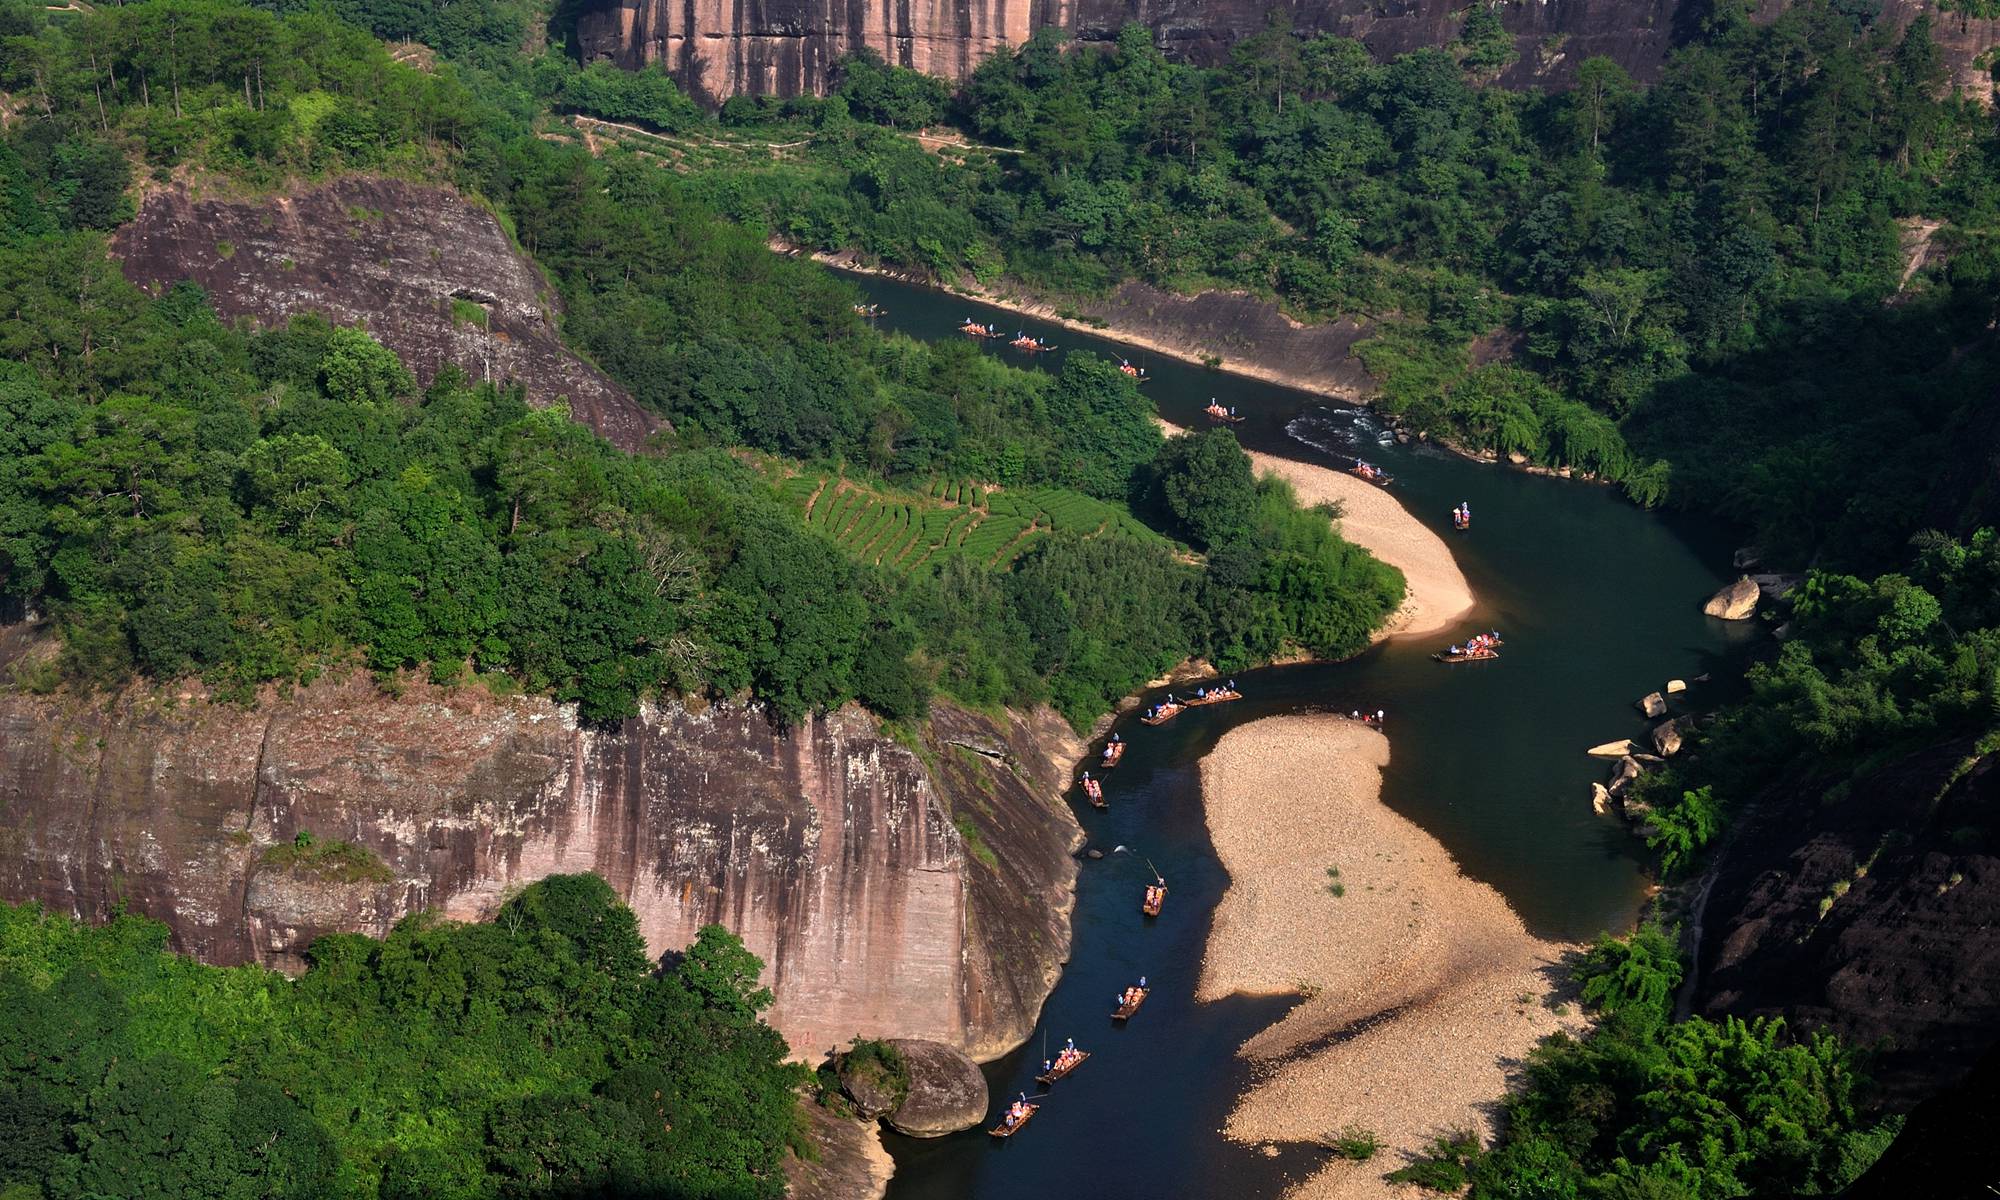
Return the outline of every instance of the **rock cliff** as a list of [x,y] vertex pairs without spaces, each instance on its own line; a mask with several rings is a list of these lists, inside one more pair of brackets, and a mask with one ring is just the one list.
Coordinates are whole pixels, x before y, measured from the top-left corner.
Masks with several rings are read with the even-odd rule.
[[1864,773],[1848,785],[1828,787],[1826,780],[1798,780],[1761,797],[1719,860],[1699,952],[1693,1011],[1707,1015],[1782,1015],[1799,1027],[1832,1029],[1861,1045],[1880,1047],[1874,1071],[1892,1103],[1912,1103],[1959,1077],[2000,1041],[2000,818],[2000,757],[1961,740],[1913,753]]
[[[892,63],[951,78],[962,78],[997,47],[1024,42],[1036,29],[1054,25],[1083,42],[1109,42],[1128,21],[1144,24],[1170,55],[1205,62],[1219,61],[1234,42],[1263,28],[1273,5],[1250,0],[933,0],[892,5],[853,0],[773,0],[747,5],[708,0],[589,0],[576,27],[583,55],[634,68],[660,62],[695,95],[713,104],[735,94],[793,95],[825,91],[830,63],[847,52],[871,47]],[[1504,0],[1499,6],[1504,27],[1514,35],[1518,59],[1500,78],[1506,86],[1563,86],[1587,57],[1609,55],[1643,81],[1655,76],[1668,51],[1707,8],[1703,0]],[[1282,5],[1302,33],[1331,33],[1360,39],[1380,58],[1455,40],[1468,6],[1457,0],[1294,0]],[[1883,19],[1900,27],[1922,8],[1937,14],[1937,35],[1962,84],[1990,96],[1993,82],[1972,61],[2000,38],[2000,23],[1939,11],[1927,0],[1885,0]],[[1781,0],[1764,0],[1758,14],[1767,20],[1782,10]]]
[[[413,684],[395,698],[364,677],[315,684],[250,710],[208,702],[197,690],[131,692],[95,703],[0,693],[0,895],[97,920],[121,904],[168,923],[179,948],[216,964],[255,962],[295,971],[314,936],[338,929],[378,934],[422,908],[469,920],[489,914],[511,890],[553,872],[597,871],[630,903],[655,954],[681,948],[708,922],[729,926],[764,960],[777,1001],[770,1018],[800,1055],[815,1057],[857,1035],[925,1036],[990,1059],[1025,1038],[1067,952],[1077,826],[1059,795],[1076,743],[1053,713],[996,721],[943,707],[918,750],[885,737],[869,714],[850,708],[781,733],[756,708],[664,706],[609,731],[582,728],[550,702]],[[302,858],[289,851],[299,833],[362,849]]]
[[493,214],[451,190],[388,179],[350,177],[292,194],[252,201],[198,200],[178,187],[147,195],[136,218],[121,228],[112,245],[129,280],[154,290],[187,279],[205,288],[220,315],[274,325],[303,312],[366,327],[426,382],[449,362],[473,379],[524,385],[530,403],[541,406],[566,397],[576,416],[615,444],[635,450],[660,423],[613,381],[565,347],[559,333],[560,305],[553,288],[511,242]]

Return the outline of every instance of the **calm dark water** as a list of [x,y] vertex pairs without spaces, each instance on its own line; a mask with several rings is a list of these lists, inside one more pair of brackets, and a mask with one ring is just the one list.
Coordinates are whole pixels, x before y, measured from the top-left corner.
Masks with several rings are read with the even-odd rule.
[[[911,286],[860,277],[855,282],[888,312],[879,324],[925,339],[949,338],[967,315],[1049,338],[1060,351],[1031,357],[987,341],[991,354],[1055,370],[1070,349],[1133,359],[1153,376],[1144,390],[1167,419],[1196,428],[1212,395],[1249,416],[1235,431],[1247,447],[1339,469],[1362,456],[1396,476],[1393,493],[1450,542],[1479,602],[1462,629],[1432,641],[1385,643],[1348,662],[1275,668],[1238,675],[1246,701],[1189,712],[1157,730],[1127,720],[1118,728],[1132,748],[1106,779],[1107,813],[1076,800],[1084,830],[1107,858],[1084,863],[1074,921],[1073,957],[1044,1011],[1043,1027],[1054,1047],[1070,1036],[1096,1056],[1052,1091],[1030,1128],[1003,1143],[978,1131],[928,1142],[890,1136],[897,1167],[891,1200],[1017,1197],[1270,1197],[1321,1161],[1306,1150],[1271,1159],[1225,1143],[1218,1131],[1246,1076],[1234,1049],[1284,1011],[1283,1001],[1192,1001],[1211,911],[1227,880],[1208,840],[1199,800],[1198,760],[1229,727],[1270,714],[1385,709],[1392,748],[1383,797],[1447,846],[1468,873],[1494,884],[1539,935],[1574,940],[1631,924],[1645,896],[1640,846],[1614,821],[1592,813],[1587,787],[1604,769],[1580,753],[1588,745],[1646,730],[1633,701],[1669,678],[1728,673],[1749,630],[1703,617],[1700,602],[1723,582],[1731,550],[1724,530],[1639,511],[1606,488],[1498,469],[1421,446],[1383,445],[1373,415],[1308,393],[1204,370]],[[1506,641],[1501,660],[1446,668],[1427,657],[1443,643],[1480,629],[1499,629]],[[1034,1085],[1040,1040],[988,1069],[997,1105]],[[1127,1029],[1107,1020],[1116,992],[1144,973],[1155,991]],[[1149,858],[1170,881],[1167,909],[1156,922],[1137,911]],[[1473,530],[1453,533],[1449,513],[1460,500],[1471,503]]]

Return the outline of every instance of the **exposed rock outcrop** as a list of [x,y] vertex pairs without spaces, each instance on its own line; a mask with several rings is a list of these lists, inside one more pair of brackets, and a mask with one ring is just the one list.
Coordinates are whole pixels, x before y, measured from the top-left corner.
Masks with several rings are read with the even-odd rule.
[[1725,620],[1746,620],[1754,615],[1760,594],[1759,585],[1752,579],[1745,576],[1721,589],[1705,603],[1703,610],[1706,615]]
[[[932,736],[992,739],[1010,748],[1005,764],[934,742],[920,754],[887,738],[864,711],[847,709],[781,733],[757,709],[661,707],[610,731],[582,728],[550,702],[410,684],[398,699],[360,678],[320,682],[250,710],[206,702],[197,691],[138,692],[91,704],[0,693],[0,895],[99,920],[120,904],[168,923],[177,947],[216,964],[256,962],[296,971],[312,938],[335,929],[381,934],[405,914],[430,907],[464,920],[488,915],[512,890],[553,872],[598,871],[630,902],[655,954],[682,947],[710,921],[732,928],[763,960],[778,1001],[769,1016],[799,1054],[815,1056],[856,1036],[919,1035],[991,1058],[1025,1039],[1067,952],[1078,827],[1060,797],[1066,758],[1082,750],[1052,712],[996,722],[940,705]],[[275,866],[268,852],[303,831],[362,847],[380,866],[344,882]]]
[[1658,692],[1653,692],[1640,699],[1636,704],[1648,719],[1656,719],[1665,715],[1667,708],[1666,702],[1662,694]]
[[1892,1100],[1915,1100],[1949,1083],[2000,1040],[2000,855],[2000,755],[1980,755],[1967,739],[1910,754],[1830,790],[1825,779],[1792,781],[1758,798],[1721,859],[1709,896],[1692,1010],[1707,1015],[1783,1015],[1800,1029],[1830,1028],[1859,1045],[1882,1045],[1872,1069]]
[[913,1137],[939,1137],[973,1127],[984,1117],[989,1101],[987,1084],[977,1065],[954,1047],[924,1039],[893,1039],[891,1044],[904,1055],[908,1073],[908,1094],[889,1116],[889,1124],[900,1132]]
[[154,290],[187,279],[204,287],[220,315],[277,326],[296,314],[316,313],[338,324],[362,324],[426,382],[449,362],[473,379],[524,385],[530,403],[543,407],[566,397],[576,417],[616,444],[634,450],[661,424],[618,385],[565,347],[557,330],[561,306],[552,286],[512,244],[492,213],[448,189],[389,179],[353,177],[258,201],[196,200],[180,188],[154,191],[112,243],[128,278]]
[[[847,52],[869,47],[897,65],[961,79],[998,47],[1021,44],[1037,29],[1054,26],[1086,44],[1111,42],[1128,22],[1145,25],[1169,55],[1207,63],[1220,62],[1234,43],[1266,27],[1271,6],[1249,0],[1047,0],[1013,5],[1000,0],[946,0],[891,6],[852,0],[789,0],[749,6],[707,0],[592,0],[577,20],[578,41],[586,59],[606,59],[631,68],[659,62],[697,96],[715,104],[735,94],[795,95],[825,91],[832,63]],[[1584,59],[1610,56],[1643,81],[1655,77],[1669,49],[1697,29],[1707,9],[1697,0],[1576,0],[1562,4],[1510,2],[1496,6],[1519,55],[1498,77],[1505,86],[1566,86]],[[1356,37],[1382,60],[1420,47],[1446,45],[1458,37],[1467,9],[1453,0],[1423,0],[1387,5],[1348,0],[1305,0],[1282,7],[1299,31]],[[1898,29],[1922,10],[1935,13],[1935,35],[1959,85],[1987,97],[1993,86],[1973,61],[1995,42],[2000,23],[1941,11],[1923,0],[1886,0],[1881,22]],[[1783,0],[1762,0],[1756,16],[1769,21],[1784,9]]]
[[1681,722],[1675,718],[1661,723],[1652,730],[1651,739],[1658,754],[1665,757],[1670,757],[1678,753],[1682,746],[1683,739]]

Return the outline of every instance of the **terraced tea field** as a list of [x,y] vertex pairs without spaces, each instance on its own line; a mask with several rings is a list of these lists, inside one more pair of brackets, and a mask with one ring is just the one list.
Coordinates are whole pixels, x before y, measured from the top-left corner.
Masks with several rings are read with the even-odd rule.
[[965,481],[938,479],[921,494],[832,475],[800,474],[784,481],[785,493],[803,508],[807,521],[861,560],[908,573],[937,567],[951,557],[967,557],[988,566],[1003,566],[1052,531],[1074,531],[1088,537],[1114,535],[1160,541],[1160,536],[1117,507],[1075,492],[1048,488],[996,489]]

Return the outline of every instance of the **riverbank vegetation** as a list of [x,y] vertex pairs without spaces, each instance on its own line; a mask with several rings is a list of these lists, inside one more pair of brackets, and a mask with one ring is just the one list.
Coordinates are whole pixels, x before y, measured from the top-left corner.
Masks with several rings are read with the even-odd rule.
[[[524,61],[475,36],[429,72],[394,61],[378,41],[318,10],[277,15],[227,2],[161,0],[62,19],[9,6],[3,87],[37,99],[0,140],[0,381],[0,601],[9,616],[45,613],[62,633],[61,655],[17,669],[15,682],[40,689],[196,674],[237,698],[356,661],[384,674],[421,667],[441,681],[503,676],[606,722],[634,714],[644,694],[753,695],[788,722],[857,699],[894,718],[920,714],[934,689],[982,707],[1052,701],[1080,724],[1181,659],[1203,655],[1228,670],[1294,651],[1329,656],[1356,651],[1401,598],[1400,580],[1277,493],[1237,497],[1228,535],[1185,555],[1133,515],[1185,537],[1149,490],[1182,477],[1134,384],[1109,364],[1076,355],[1058,376],[1007,369],[968,347],[883,338],[850,312],[848,289],[816,267],[771,256],[758,235],[713,216],[688,183],[634,157],[608,162],[533,135],[547,96]],[[447,180],[485,196],[563,294],[566,336],[675,427],[652,454],[624,455],[566,419],[447,371],[426,387],[367,336],[308,320],[262,332],[224,327],[190,286],[150,298],[122,281],[99,234],[130,216],[135,175],[252,189],[357,168]],[[806,521],[777,485],[731,451],[747,448],[780,458],[779,475],[856,473],[915,491],[943,477],[1028,501],[1050,529],[1011,557],[1000,544],[905,571]],[[352,12],[392,37],[406,13]]]
[[[1866,563],[1921,526],[1915,514],[1950,481],[1912,470],[1911,430],[1945,431],[1970,417],[1995,380],[1995,358],[1981,336],[1995,286],[1992,124],[1977,104],[1948,95],[1928,16],[1894,30],[1862,7],[1808,1],[1760,24],[1718,8],[1646,89],[1603,58],[1581,64],[1576,88],[1551,95],[1485,88],[1493,66],[1471,21],[1460,44],[1374,63],[1357,42],[1270,27],[1209,70],[1167,62],[1143,29],[1128,29],[1108,53],[1070,51],[1052,31],[989,57],[955,94],[866,57],[849,61],[828,101],[731,105],[723,121],[799,137],[805,147],[787,158],[691,169],[701,191],[732,216],[804,245],[846,249],[945,278],[1007,276],[1052,294],[1100,292],[1127,278],[1185,291],[1227,286],[1274,296],[1299,317],[1370,316],[1379,330],[1361,349],[1387,411],[1469,447],[1575,467],[1621,483],[1639,501],[1695,504],[1754,524],[1771,548]],[[936,154],[896,131],[934,122],[956,124],[974,149]],[[1906,257],[1921,245],[1942,268],[1906,280]],[[1870,528],[1895,508],[1888,538]]]
[[212,968],[166,951],[167,927],[129,914],[93,928],[31,906],[0,905],[0,988],[9,1018],[0,1024],[0,1194],[62,1200],[95,1196],[502,1197],[622,1194],[746,1200],[784,1195],[779,1160],[791,1143],[805,1069],[785,1063],[786,1043],[758,1017],[772,997],[756,983],[762,965],[727,931],[711,926],[667,968],[650,962],[633,915],[597,876],[554,876],[530,886],[484,924],[460,925],[421,915],[403,920],[383,941],[342,933],[315,940],[300,980],[257,967]]
[[1860,1175],[1892,1140],[1902,1121],[1868,1115],[1864,1057],[1828,1035],[1796,1036],[1779,1020],[1672,1021],[1672,996],[1683,971],[1672,932],[1648,925],[1626,939],[1602,938],[1577,967],[1577,978],[1599,1024],[1583,1038],[1558,1033],[1535,1050],[1526,1063],[1524,1086],[1507,1100],[1503,1137],[1492,1151],[1454,1154],[1453,1165],[1470,1173],[1472,1197],[1495,1200],[1569,1200],[1573,1198],[1645,1196],[1665,1200],[1705,1200],[1710,1197],[1834,1195]]

